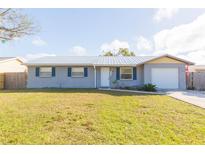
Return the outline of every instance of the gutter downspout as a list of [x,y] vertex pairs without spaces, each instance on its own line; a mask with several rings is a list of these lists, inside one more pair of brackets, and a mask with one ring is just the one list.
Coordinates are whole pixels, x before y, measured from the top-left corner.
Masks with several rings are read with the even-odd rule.
[[97,88],[97,87],[96,84],[97,86],[96,81],[97,81],[96,78],[96,68],[94,64],[94,87]]

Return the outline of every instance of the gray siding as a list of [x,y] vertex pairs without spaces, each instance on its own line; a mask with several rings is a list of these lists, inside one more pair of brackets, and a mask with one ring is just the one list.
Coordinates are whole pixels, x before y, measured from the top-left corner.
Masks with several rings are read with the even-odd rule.
[[185,68],[185,64],[144,64],[144,82],[145,84],[150,83],[152,83],[151,74],[151,69],[154,68],[178,68],[179,74],[179,89],[186,89],[186,83]]
[[46,78],[36,77],[35,72],[35,67],[28,67],[28,74],[27,87],[30,88],[53,88],[51,87],[60,88],[94,88],[94,68],[92,67],[88,67],[88,77],[76,78],[68,77],[67,74],[67,68],[69,67],[56,67],[56,73],[55,77]]
[[[29,67],[28,68],[28,72],[27,87],[30,88],[83,88],[95,88],[94,72],[94,68],[92,67],[88,67],[88,77],[76,78],[68,77],[67,74],[67,68],[69,67],[55,67],[56,69],[56,76],[54,77],[46,78],[36,77],[35,72],[35,67],[31,66]],[[186,89],[185,67],[185,65],[183,64],[146,64],[138,66],[137,67],[137,80],[118,80],[115,84],[112,82],[116,81],[116,67],[110,67],[110,88],[119,87],[140,86],[147,83],[151,83],[151,69],[154,68],[170,68],[177,67],[179,71],[179,89]],[[97,88],[101,87],[101,67],[96,67],[96,84]]]
[[143,65],[139,65],[141,66],[137,66],[137,79],[135,80],[117,80],[117,83],[114,84],[113,81],[116,81],[116,67],[112,67],[111,69],[110,84],[112,88],[117,87],[128,87],[135,86],[139,86],[143,85]]

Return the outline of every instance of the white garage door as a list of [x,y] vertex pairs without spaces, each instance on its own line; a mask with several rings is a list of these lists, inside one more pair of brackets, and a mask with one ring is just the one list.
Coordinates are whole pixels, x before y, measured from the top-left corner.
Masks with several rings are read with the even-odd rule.
[[153,68],[152,71],[152,84],[154,84],[158,87],[156,88],[167,89],[177,89],[178,87],[178,68]]

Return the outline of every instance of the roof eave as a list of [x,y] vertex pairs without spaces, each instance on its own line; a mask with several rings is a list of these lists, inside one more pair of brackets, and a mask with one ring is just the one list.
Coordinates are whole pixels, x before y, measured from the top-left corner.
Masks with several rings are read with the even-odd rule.
[[136,65],[140,65],[151,61],[164,57],[167,57],[178,60],[179,61],[183,62],[188,65],[192,65],[196,64],[190,61],[188,61],[184,59],[178,58],[178,57],[167,54],[163,54],[165,55],[159,55],[161,56],[154,57],[148,60],[138,64]]
[[118,67],[123,66],[136,66],[136,64],[94,64],[94,66],[96,66],[101,67],[99,66],[106,67],[110,67],[108,66],[113,67],[118,66],[116,67],[120,66]]
[[93,66],[93,64],[82,64],[84,63],[80,64],[75,64],[61,63],[63,64],[55,63],[23,63],[23,65],[30,66]]
[[0,63],[2,63],[13,60],[17,60],[17,58],[15,57],[11,58],[10,58],[3,60],[1,60]]

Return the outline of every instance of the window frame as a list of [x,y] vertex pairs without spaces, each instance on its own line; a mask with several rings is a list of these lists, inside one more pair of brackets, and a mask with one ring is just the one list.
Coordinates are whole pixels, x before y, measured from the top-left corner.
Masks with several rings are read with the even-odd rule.
[[[84,67],[72,67],[71,70],[71,77],[74,78],[83,78],[84,76]],[[73,76],[73,70],[76,68],[82,68],[82,76]]]
[[[46,66],[42,66],[44,67],[39,67],[39,77],[42,78],[51,78],[52,76],[52,71],[52,67]],[[50,68],[51,70],[50,72],[44,72],[46,71],[42,72],[42,68]],[[50,76],[42,76],[41,73],[50,73]]]
[[[120,80],[133,80],[133,67],[120,67]],[[122,79],[121,76],[123,74],[131,74],[131,78],[129,79]],[[122,69],[124,68],[130,68],[131,69],[131,73],[122,73]]]

